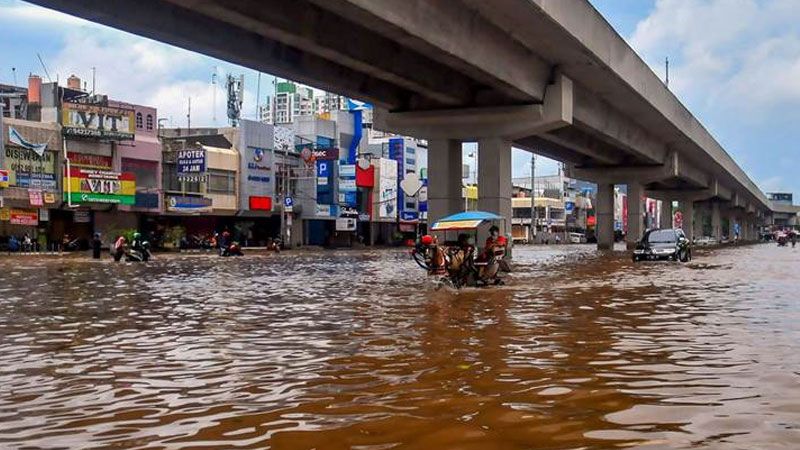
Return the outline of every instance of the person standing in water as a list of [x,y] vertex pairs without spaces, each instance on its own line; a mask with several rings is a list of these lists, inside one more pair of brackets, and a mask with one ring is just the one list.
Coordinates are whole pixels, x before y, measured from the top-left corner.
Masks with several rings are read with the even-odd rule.
[[92,242],[92,253],[93,259],[100,259],[101,253],[101,249],[102,243],[100,237],[100,233],[94,233],[93,239]]

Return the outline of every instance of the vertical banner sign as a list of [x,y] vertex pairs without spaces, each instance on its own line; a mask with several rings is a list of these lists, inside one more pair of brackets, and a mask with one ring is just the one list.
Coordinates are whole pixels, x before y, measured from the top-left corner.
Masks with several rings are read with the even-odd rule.
[[181,150],[177,152],[177,177],[179,181],[186,182],[206,182],[206,151],[201,146],[196,148]]
[[339,164],[339,182],[338,186],[339,190],[339,203],[349,207],[357,207],[356,165],[352,164]]
[[[404,178],[404,138],[391,138],[388,143],[389,147],[389,159],[395,160],[397,163],[396,179],[399,189],[399,184]],[[397,211],[401,212],[404,210],[405,196],[398,188],[397,195]]]

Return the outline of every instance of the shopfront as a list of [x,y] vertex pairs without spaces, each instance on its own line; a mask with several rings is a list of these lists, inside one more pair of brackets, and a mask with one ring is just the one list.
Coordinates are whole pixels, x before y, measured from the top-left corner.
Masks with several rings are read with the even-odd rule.
[[4,119],[2,129],[3,151],[0,157],[0,168],[2,175],[0,182],[0,238],[0,247],[5,246],[10,236],[14,236],[20,240],[26,235],[36,243],[36,247],[43,250],[50,248],[50,244],[53,240],[50,224],[50,209],[57,207],[58,199],[56,195],[59,183],[57,174],[58,160],[58,151],[61,141],[57,125],[13,119]]

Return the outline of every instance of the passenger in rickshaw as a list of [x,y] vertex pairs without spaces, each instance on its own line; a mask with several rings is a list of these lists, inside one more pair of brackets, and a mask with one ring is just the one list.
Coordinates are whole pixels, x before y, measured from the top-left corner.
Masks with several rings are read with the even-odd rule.
[[499,229],[496,225],[492,225],[489,230],[489,235],[486,240],[483,250],[480,254],[477,259],[478,262],[486,262],[490,260],[494,253],[496,248],[500,245],[500,236]]
[[474,248],[470,240],[470,235],[463,233],[458,235],[457,246],[453,249],[450,264],[448,268],[451,272],[457,272],[461,270],[465,263],[469,261],[469,259],[473,257],[474,253]]

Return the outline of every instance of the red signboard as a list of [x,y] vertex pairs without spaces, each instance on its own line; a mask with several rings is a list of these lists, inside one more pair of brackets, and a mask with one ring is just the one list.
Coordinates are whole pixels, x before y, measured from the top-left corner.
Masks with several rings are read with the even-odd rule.
[[71,165],[78,166],[103,169],[112,169],[112,157],[108,156],[67,152],[67,155]]
[[356,165],[356,186],[359,187],[371,188],[374,187],[375,172],[375,168],[371,164],[367,169],[362,169],[360,166]]
[[272,198],[267,196],[249,196],[249,210],[257,210],[272,211]]
[[37,226],[39,222],[38,219],[38,210],[32,210],[34,211],[27,210],[15,209],[11,209],[10,214],[10,223],[12,224],[30,226]]

